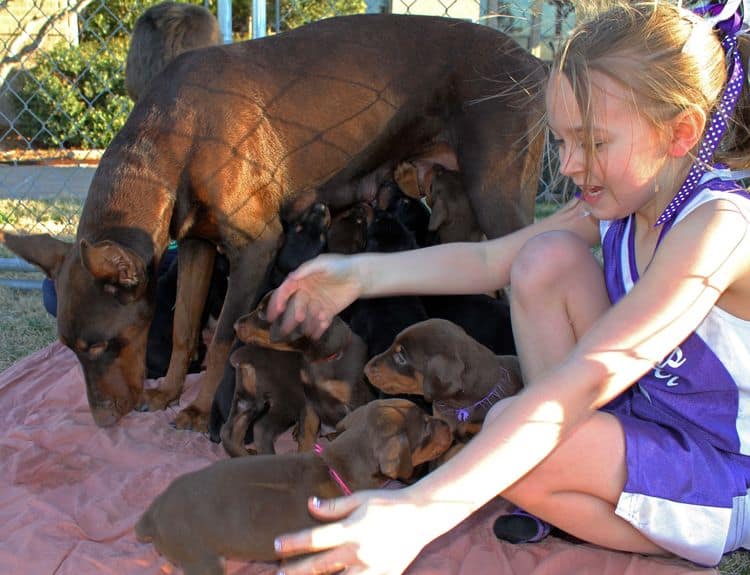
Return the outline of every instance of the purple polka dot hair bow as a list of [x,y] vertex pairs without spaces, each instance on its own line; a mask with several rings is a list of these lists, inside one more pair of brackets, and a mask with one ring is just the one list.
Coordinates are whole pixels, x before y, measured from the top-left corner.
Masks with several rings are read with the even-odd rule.
[[714,2],[694,10],[698,14],[704,16],[713,23],[714,27],[723,32],[722,46],[729,62],[727,85],[718,106],[712,114],[702,142],[698,151],[697,157],[680,189],[656,221],[655,226],[672,222],[679,209],[692,194],[701,178],[710,167],[713,156],[726,130],[744,83],[744,71],[737,43],[737,35],[745,26],[743,21],[745,12],[744,0],[730,0],[725,3]]

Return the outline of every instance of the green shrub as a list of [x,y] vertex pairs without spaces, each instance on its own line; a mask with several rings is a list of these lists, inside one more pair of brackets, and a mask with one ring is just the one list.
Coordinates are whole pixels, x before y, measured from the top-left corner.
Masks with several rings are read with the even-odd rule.
[[124,66],[128,44],[127,37],[110,38],[107,46],[95,41],[85,42],[76,47],[62,42],[49,51],[39,55],[33,66],[24,72],[18,94],[23,103],[23,110],[18,119],[16,126],[23,136],[36,147],[105,148],[124,123],[132,107],[124,86]]

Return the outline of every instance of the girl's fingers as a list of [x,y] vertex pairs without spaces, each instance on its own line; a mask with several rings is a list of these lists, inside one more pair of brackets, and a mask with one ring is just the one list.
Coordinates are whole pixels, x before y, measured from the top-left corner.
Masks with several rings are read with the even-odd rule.
[[273,322],[285,309],[288,305],[289,300],[291,296],[299,291],[301,283],[300,281],[319,270],[318,262],[314,259],[304,263],[295,270],[289,273],[287,277],[278,288],[273,291],[266,310],[268,321]]
[[340,523],[334,523],[329,525],[325,525],[290,534],[279,536],[274,542],[276,552],[279,557],[289,557],[301,554],[327,550],[342,545],[347,539],[347,529]]
[[290,296],[296,291],[297,286],[295,281],[288,279],[273,291],[266,310],[266,316],[269,322],[273,322],[285,309]]
[[280,575],[323,575],[335,573],[345,570],[347,574],[361,572],[361,570],[351,566],[357,563],[356,548],[353,544],[349,544],[299,560],[288,563],[284,563],[278,573]]
[[[282,557],[323,550],[341,545],[346,542],[351,534],[341,523],[330,523],[321,526],[291,534],[280,535],[274,542],[277,554]],[[345,518],[362,503],[360,499],[356,494],[348,497],[324,500],[314,497],[308,498],[308,509],[313,516],[325,521],[332,521]]]
[[285,308],[281,316],[281,322],[279,326],[282,334],[286,335],[290,333],[299,325],[304,321],[307,315],[307,308],[309,304],[309,296],[305,291],[298,290],[289,299]]
[[312,497],[308,499],[308,509],[313,516],[324,521],[331,521],[344,518],[348,516],[358,507],[363,503],[357,493],[351,496],[329,499],[320,499],[316,497]]

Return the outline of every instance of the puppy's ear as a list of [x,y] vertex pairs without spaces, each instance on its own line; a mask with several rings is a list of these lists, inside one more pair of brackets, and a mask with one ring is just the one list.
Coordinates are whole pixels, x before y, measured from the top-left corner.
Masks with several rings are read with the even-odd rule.
[[254,312],[249,313],[251,314],[246,314],[237,319],[234,324],[234,330],[239,340],[246,344],[250,344],[251,337],[255,330],[254,328],[255,318],[253,314]]
[[274,338],[273,327],[265,319],[264,310],[259,307],[254,310],[254,311],[239,318],[234,325],[234,330],[238,339],[244,343],[269,349],[273,349],[281,351],[299,351],[296,347],[291,345],[285,341],[278,341]]
[[419,177],[417,166],[411,162],[407,161],[403,161],[394,169],[394,179],[401,191],[406,195],[414,199],[420,200],[421,193]]
[[336,424],[336,433],[339,434],[351,428],[356,427],[364,423],[366,419],[367,407],[366,405],[358,408],[348,414]]
[[352,394],[351,385],[346,381],[335,379],[327,379],[315,384],[315,386],[324,391],[339,402],[346,405],[350,404]]
[[384,475],[392,479],[408,479],[413,472],[413,468],[410,445],[408,438],[404,433],[400,433],[390,438],[386,442],[375,447],[376,455],[378,459],[380,471]]
[[257,395],[257,381],[255,367],[250,363],[243,363],[238,366],[236,373],[236,383],[238,389],[242,389],[251,396],[256,397]]
[[249,362],[251,352],[248,346],[241,346],[231,352],[229,359],[230,364],[233,368],[237,369],[241,364]]
[[464,363],[457,358],[443,355],[435,355],[428,360],[423,383],[423,395],[427,401],[432,401],[436,399],[445,399],[451,395],[451,389],[456,389],[460,388],[460,383],[464,368]]

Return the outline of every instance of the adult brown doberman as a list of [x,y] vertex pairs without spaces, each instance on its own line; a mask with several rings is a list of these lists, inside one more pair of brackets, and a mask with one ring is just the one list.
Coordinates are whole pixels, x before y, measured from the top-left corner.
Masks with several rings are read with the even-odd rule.
[[[279,213],[284,204],[315,188],[320,199],[334,207],[373,197],[376,189],[368,174],[388,172],[399,161],[422,153],[438,143],[454,149],[465,187],[487,236],[496,237],[532,220],[543,139],[539,127],[546,67],[507,36],[487,27],[440,17],[385,15],[360,15],[323,20],[277,36],[187,52],[174,60],[152,83],[102,157],[85,202],[74,244],[41,235],[22,237],[6,234],[5,245],[55,278],[58,291],[58,330],[60,339],[76,353],[84,370],[90,407],[97,425],[111,425],[144,400],[151,409],[163,408],[180,394],[210,276],[209,271],[217,245],[230,259],[229,288],[215,337],[207,355],[207,368],[198,398],[176,416],[177,427],[205,430],[211,401],[230,350],[233,321],[254,308],[257,288],[277,246],[281,228]],[[171,237],[179,241],[179,279],[174,325],[174,348],[168,372],[159,389],[143,392],[145,340],[153,308],[154,273]]]

